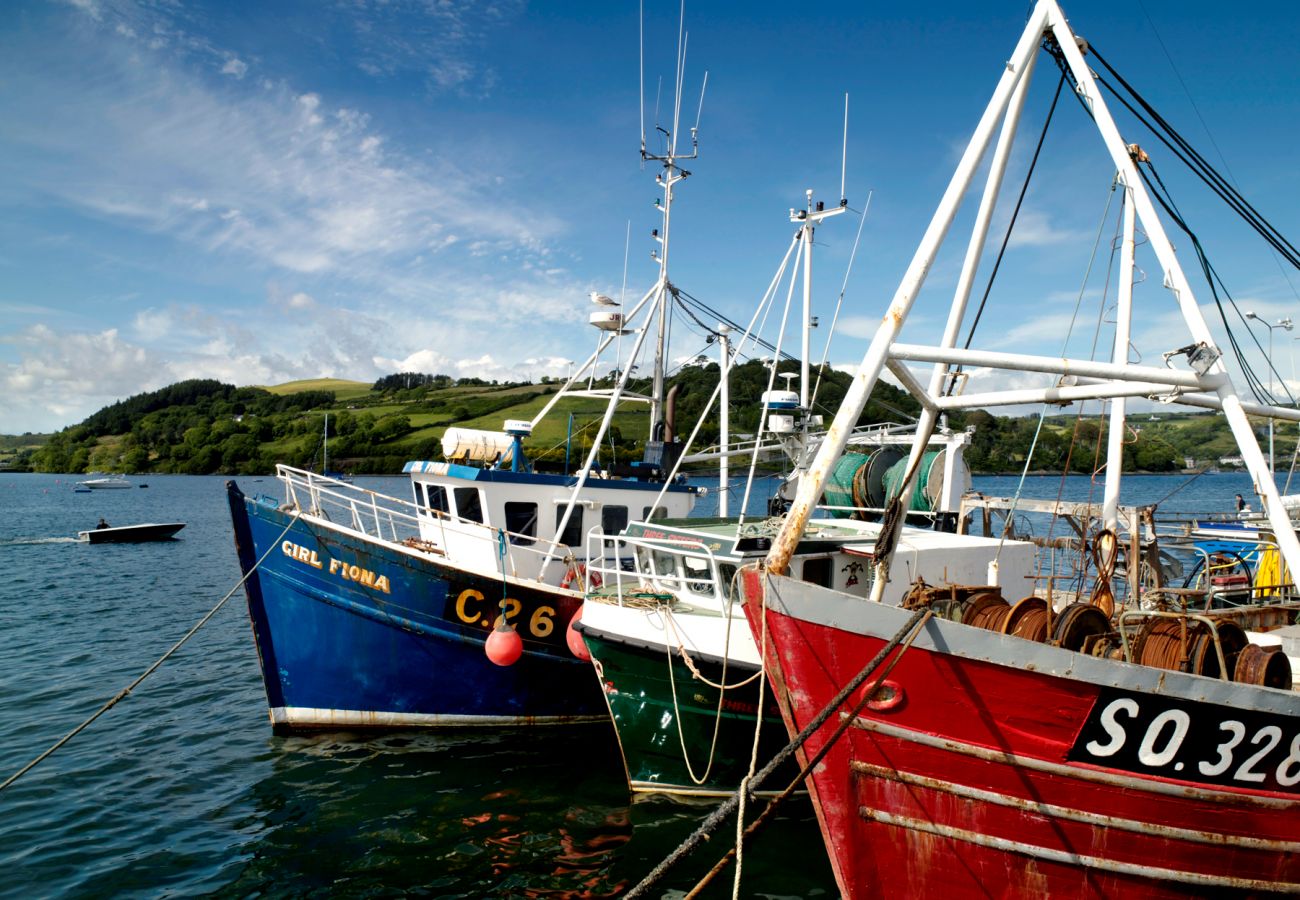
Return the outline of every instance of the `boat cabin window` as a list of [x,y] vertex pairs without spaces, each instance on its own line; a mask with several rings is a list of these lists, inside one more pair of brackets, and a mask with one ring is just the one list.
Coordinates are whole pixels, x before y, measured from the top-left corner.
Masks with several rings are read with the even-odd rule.
[[430,513],[449,513],[449,504],[445,488],[439,485],[427,484],[423,486],[425,493],[425,506]]
[[537,531],[538,507],[537,503],[515,502],[508,502],[504,503],[505,521],[505,527],[511,543],[519,545],[529,545],[535,543]]
[[828,588],[832,586],[832,561],[830,557],[818,557],[803,560],[802,577],[803,581]]
[[711,569],[708,560],[689,556],[682,557],[687,588],[694,593],[710,596],[714,594]]
[[652,507],[648,506],[643,508],[642,513],[642,521],[651,521],[666,518],[666,508],[661,506]]
[[724,598],[729,600],[736,599],[733,595],[733,585],[738,569],[736,565],[728,563],[719,563],[718,567],[719,575],[719,585],[721,593]]
[[627,526],[629,518],[628,508],[624,506],[604,506],[601,513],[601,525],[603,533],[612,535],[621,533]]
[[[577,506],[573,510],[563,533],[557,536],[557,542],[566,545],[571,549],[581,550],[583,542],[583,507]],[[555,527],[558,529],[564,517],[566,506],[561,506],[556,509]]]
[[481,523],[485,522],[478,488],[454,488],[453,492],[456,506],[456,513],[462,519]]
[[669,579],[675,579],[677,575],[676,555],[666,551],[654,550],[651,554],[652,565],[655,575]]

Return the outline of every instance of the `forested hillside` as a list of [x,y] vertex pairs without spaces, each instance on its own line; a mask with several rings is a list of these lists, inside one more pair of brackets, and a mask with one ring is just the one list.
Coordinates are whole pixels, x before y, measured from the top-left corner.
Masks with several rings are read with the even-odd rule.
[[[0,439],[0,459],[13,469],[52,472],[268,473],[278,461],[306,468],[321,467],[327,415],[329,467],[357,473],[394,473],[409,459],[439,459],[441,434],[450,426],[499,430],[506,419],[532,419],[559,387],[557,382],[502,384],[418,373],[394,373],[371,384],[333,380],[298,382],[271,388],[237,387],[212,380],[186,381],[120,401],[55,434]],[[1086,417],[1069,410],[1049,418],[995,416],[981,410],[950,418],[950,427],[975,429],[967,459],[976,472],[1019,472],[1032,450],[1034,471],[1096,472],[1104,456],[1104,424],[1093,407]],[[1183,413],[1132,417],[1125,445],[1125,470],[1158,472],[1180,470],[1189,457],[1202,469],[1234,451],[1225,424],[1210,414]],[[603,399],[566,397],[525,443],[530,457],[543,466],[562,467],[567,449],[572,460],[586,453],[604,409]],[[770,384],[770,369],[759,360],[733,367],[730,380],[732,434],[753,434],[758,428],[762,394]],[[676,385],[677,435],[687,436],[718,384],[717,364],[686,366],[669,380]],[[606,465],[640,457],[649,429],[643,404],[629,404],[616,415],[600,455]],[[920,408],[899,389],[879,384],[860,422],[911,422]],[[829,423],[852,378],[827,368],[818,376],[815,409]],[[1280,469],[1294,451],[1295,435],[1279,428],[1276,443]],[[700,430],[696,446],[712,445],[719,437],[716,409]],[[778,371],[797,372],[797,362],[785,361]],[[645,382],[631,385],[634,392],[648,392]]]

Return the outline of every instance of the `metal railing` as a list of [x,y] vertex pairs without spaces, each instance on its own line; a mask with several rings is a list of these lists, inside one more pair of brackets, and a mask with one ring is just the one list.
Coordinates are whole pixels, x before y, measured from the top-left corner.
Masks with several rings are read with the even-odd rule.
[[[593,532],[589,538],[587,572],[589,580],[593,573],[600,575],[603,585],[616,588],[618,603],[623,604],[625,590],[647,587],[676,595],[687,593],[696,596],[708,596],[723,605],[732,601],[718,586],[718,569],[713,551],[703,541],[688,539],[664,540]],[[672,574],[643,570],[641,557],[636,552],[639,547],[647,553],[650,567],[655,567],[654,554],[664,553],[676,558],[704,558],[708,572],[695,575],[679,573],[676,565]],[[629,554],[634,560],[632,573],[624,569],[620,561]],[[635,576],[635,584],[630,587],[624,586],[633,580],[629,575]],[[700,590],[698,586],[707,582],[708,590]]]
[[[448,555],[449,550],[447,526],[455,527],[454,537],[483,542],[492,546],[492,556],[498,561],[498,573],[518,577],[542,577],[541,560],[551,551],[561,573],[575,556],[569,545],[555,541],[540,541],[535,536],[505,530],[480,522],[425,508],[411,501],[380,493],[280,463],[277,467],[277,477],[285,486],[286,502],[303,511],[349,527],[371,538]],[[427,544],[421,525],[430,521],[436,523],[439,533],[437,543]],[[537,564],[522,576],[515,554],[538,557]]]

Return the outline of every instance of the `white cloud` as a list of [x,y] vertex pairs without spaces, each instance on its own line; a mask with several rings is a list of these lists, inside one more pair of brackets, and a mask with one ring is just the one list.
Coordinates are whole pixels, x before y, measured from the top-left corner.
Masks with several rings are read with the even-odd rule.
[[288,299],[288,306],[293,309],[309,309],[315,306],[315,301],[309,294],[302,292],[296,292]]
[[222,74],[230,75],[237,79],[242,79],[248,71],[248,65],[237,57],[231,56],[225,62],[220,70]]
[[1056,227],[1045,212],[1026,208],[1020,209],[1008,246],[1012,248],[1046,246],[1082,240],[1080,233]]

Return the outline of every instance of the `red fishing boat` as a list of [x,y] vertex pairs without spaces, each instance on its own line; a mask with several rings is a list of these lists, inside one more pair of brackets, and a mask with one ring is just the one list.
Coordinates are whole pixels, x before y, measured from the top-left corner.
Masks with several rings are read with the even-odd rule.
[[[1258,491],[1278,553],[1291,572],[1300,572],[1300,544],[1245,414],[1296,420],[1295,410],[1240,399],[1139,170],[1148,155],[1122,138],[1084,53],[1104,64],[1095,48],[1076,38],[1055,0],[1039,1],[872,344],[762,568],[745,570],[746,615],[762,651],[790,735],[810,726],[866,665],[879,667],[809,736],[800,753],[825,840],[843,896],[1041,897],[1300,893],[1300,703],[1287,655],[1264,648],[1249,632],[1294,623],[1300,606],[1291,582],[1255,588],[1242,608],[1216,611],[1211,597],[1166,589],[1150,564],[1156,532],[1151,523],[1121,524],[1118,505],[1126,397],[1144,396],[1218,410],[1227,418]],[[994,564],[985,586],[916,586],[898,606],[885,601],[897,531],[885,526],[871,551],[875,590],[868,601],[788,576],[788,563],[852,425],[885,366],[921,401],[924,410],[910,464],[915,471],[926,437],[947,409],[1109,399],[1105,497],[1095,524],[1075,535],[1097,562],[1095,587],[1063,591],[1060,580],[1039,582],[1030,598],[1023,584],[1001,584]],[[959,348],[958,335],[1040,47],[1046,51],[1097,127],[1122,204],[1113,318],[1114,338],[1110,361]],[[962,200],[991,146],[988,176],[944,335],[937,346],[903,344],[897,339]],[[1157,328],[1142,337],[1172,343],[1146,351],[1165,365],[1142,365],[1131,357],[1135,251],[1145,242],[1150,291],[1168,290],[1188,334]],[[1045,374],[1042,388],[953,392],[962,367]],[[905,364],[934,363],[928,385]],[[1043,546],[1049,574],[1062,543]],[[1122,555],[1127,583],[1115,575]]]
[[[894,667],[812,777],[817,812],[844,896],[992,896],[1181,896],[1233,888],[1249,892],[1300,892],[1300,705],[1296,693],[1104,659],[931,617]],[[792,733],[802,728],[908,621],[909,611],[881,604],[836,603],[826,590],[787,577],[748,572],[748,602],[765,603],[771,647],[769,671]],[[835,716],[804,745],[804,759],[818,753],[840,718]]]

